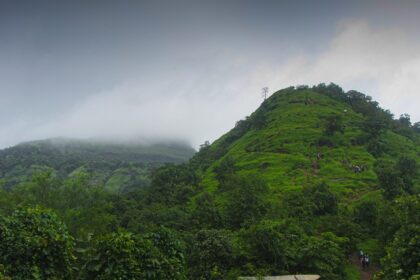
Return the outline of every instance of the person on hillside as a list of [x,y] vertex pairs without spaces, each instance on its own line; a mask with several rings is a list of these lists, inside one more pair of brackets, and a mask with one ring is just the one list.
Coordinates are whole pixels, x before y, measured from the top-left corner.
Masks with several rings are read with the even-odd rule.
[[364,258],[365,260],[365,265],[368,269],[370,263],[369,256],[366,254]]
[[361,261],[364,255],[364,254],[363,250],[359,250],[358,256],[360,261]]
[[364,255],[361,260],[362,268],[365,269],[366,265],[366,260]]

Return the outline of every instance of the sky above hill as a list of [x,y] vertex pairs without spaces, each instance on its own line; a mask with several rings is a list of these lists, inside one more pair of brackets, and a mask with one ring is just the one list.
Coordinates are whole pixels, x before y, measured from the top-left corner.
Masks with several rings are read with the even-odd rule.
[[234,126],[236,121],[248,115],[261,104],[261,87],[268,86],[271,92],[291,85],[335,82],[346,90],[355,89],[373,97],[384,109],[389,109],[397,116],[403,113],[410,114],[413,122],[420,119],[420,1],[410,0],[335,1],[203,0],[152,1],[74,0],[53,1],[37,0],[0,0],[0,149],[27,140],[61,136],[67,137],[121,139],[170,139],[187,141],[196,147],[206,140],[214,140]]

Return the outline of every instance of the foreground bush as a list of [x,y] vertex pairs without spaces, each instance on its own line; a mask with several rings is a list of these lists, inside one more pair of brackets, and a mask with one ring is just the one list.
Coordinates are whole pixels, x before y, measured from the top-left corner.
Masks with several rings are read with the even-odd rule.
[[98,280],[113,279],[127,280],[136,279],[159,280],[181,280],[185,279],[184,266],[184,257],[181,251],[180,243],[169,230],[162,228],[159,231],[149,234],[143,236],[125,232],[112,233],[98,239],[91,253],[92,255],[85,268],[87,274],[85,279],[94,279]]
[[54,213],[37,207],[20,210],[15,211],[10,217],[0,217],[0,262],[3,266],[4,274],[12,276],[14,280],[27,279],[71,279],[72,271],[72,263],[74,259],[72,252],[74,243],[72,238],[68,233],[67,229]]

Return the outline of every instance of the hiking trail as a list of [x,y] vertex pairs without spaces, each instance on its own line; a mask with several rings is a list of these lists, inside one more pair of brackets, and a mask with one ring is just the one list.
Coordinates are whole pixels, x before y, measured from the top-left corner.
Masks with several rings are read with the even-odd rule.
[[359,270],[360,274],[360,280],[369,280],[373,279],[374,274],[380,269],[374,264],[370,263],[370,266],[367,268],[363,268],[359,260],[357,253],[353,253],[350,257],[350,261],[352,265],[353,265]]

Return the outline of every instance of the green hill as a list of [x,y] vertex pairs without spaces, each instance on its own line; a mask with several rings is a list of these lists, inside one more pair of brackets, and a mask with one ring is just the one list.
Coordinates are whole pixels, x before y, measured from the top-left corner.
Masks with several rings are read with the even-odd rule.
[[[201,181],[208,191],[213,192],[218,188],[217,174],[218,166],[223,173],[223,164],[229,162],[234,165],[235,173],[261,177],[267,182],[273,194],[285,191],[300,190],[305,187],[323,182],[327,183],[336,194],[348,197],[352,197],[378,189],[378,182],[374,167],[377,160],[395,161],[399,157],[407,156],[415,159],[420,163],[420,155],[419,135],[392,119],[392,115],[378,107],[378,105],[369,98],[353,91],[347,96],[343,93],[335,93],[330,87],[296,89],[290,88],[278,91],[262,103],[259,109],[246,119],[238,122],[234,128],[209,146],[205,146],[193,160],[199,164],[203,172]],[[327,133],[326,128],[333,120],[339,120],[341,131]],[[369,125],[376,120],[381,130],[377,137],[373,137]],[[376,148],[382,148],[377,153]],[[358,168],[363,169],[359,173]]]
[[[275,93],[261,104],[259,108],[247,118],[238,122],[233,129],[211,144],[205,143],[190,162],[189,167],[195,170],[198,180],[198,187],[189,200],[186,212],[199,230],[196,242],[215,242],[212,235],[202,239],[203,229],[216,228],[221,238],[229,234],[233,253],[226,257],[225,263],[233,257],[238,263],[228,265],[214,260],[213,269],[224,269],[226,279],[234,279],[230,274],[237,270],[238,275],[278,275],[297,272],[318,273],[325,279],[357,279],[358,269],[345,256],[361,249],[369,253],[374,266],[370,273],[382,269],[378,279],[402,279],[399,270],[407,277],[417,273],[416,263],[419,259],[417,253],[419,244],[415,236],[420,235],[418,195],[420,191],[420,144],[419,123],[411,124],[408,114],[396,119],[368,96],[355,91],[344,92],[339,86],[322,84],[314,87],[286,88]],[[159,221],[178,228],[183,221],[167,221],[164,215]],[[162,185],[161,181],[152,181],[151,196],[155,195],[155,189]],[[199,269],[193,269],[197,277],[206,273]],[[171,212],[176,210],[180,202],[175,200]],[[180,181],[178,189],[189,181]],[[405,264],[404,258],[411,258],[412,262]]]
[[189,159],[196,151],[187,145],[174,143],[164,144],[128,144],[75,139],[61,138],[56,138],[23,143],[0,151],[0,177],[6,189],[30,179],[36,173],[51,168],[55,171],[57,175],[64,178],[81,171],[91,174],[95,184],[104,185],[109,190],[120,190],[130,187],[148,184],[148,176],[151,170],[166,163],[180,163]]

